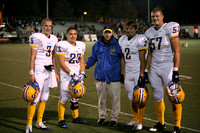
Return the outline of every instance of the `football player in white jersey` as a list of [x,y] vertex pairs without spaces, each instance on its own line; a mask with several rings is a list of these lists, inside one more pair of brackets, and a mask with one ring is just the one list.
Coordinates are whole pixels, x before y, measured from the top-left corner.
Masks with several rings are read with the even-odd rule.
[[27,116],[27,121],[26,132],[28,133],[32,132],[32,121],[35,113],[37,102],[38,104],[37,113],[37,117],[36,128],[49,129],[51,128],[46,126],[42,123],[43,114],[45,109],[46,101],[48,100],[49,96],[50,88],[56,87],[57,86],[57,82],[59,78],[57,74],[57,70],[55,57],[55,53],[54,49],[55,45],[58,41],[56,36],[50,34],[52,27],[52,22],[50,19],[46,18],[42,20],[41,25],[42,33],[35,33],[30,36],[29,41],[31,49],[30,52],[30,62],[29,60],[30,75],[29,82],[32,82],[37,81],[40,89],[37,97],[33,102],[32,101],[28,107]]
[[[155,102],[155,106],[158,119],[158,123],[153,127],[148,130],[153,131],[158,131],[163,130],[167,127],[165,127],[164,118],[165,107],[164,98],[164,92],[167,85],[170,81],[172,81],[176,83],[178,83],[179,79],[179,75],[178,71],[180,63],[180,52],[181,54],[180,48],[179,33],[180,27],[178,23],[174,22],[165,23],[163,22],[164,16],[161,8],[156,7],[156,8],[152,10],[151,14],[151,18],[153,23],[153,26],[148,29],[145,34],[146,36],[149,40],[149,48],[146,65],[146,70],[145,68],[146,73],[151,67],[151,70],[149,78],[150,84],[153,90]],[[174,133],[180,132],[181,119],[182,115],[182,105],[180,104],[172,104],[172,109],[175,121],[175,124],[173,132]]]
[[134,127],[138,125],[136,124],[140,124],[141,129],[135,128],[132,129],[137,131],[142,129],[142,126],[143,118],[145,110],[145,106],[140,106],[136,103],[133,102],[133,89],[136,85],[145,86],[144,74],[145,64],[145,55],[148,44],[148,41],[144,34],[136,34],[137,26],[133,21],[129,21],[126,26],[125,28],[126,32],[126,35],[123,35],[119,40],[119,44],[121,48],[123,54],[122,59],[122,64],[121,73],[124,74],[124,68],[125,70],[125,79],[124,84],[126,89],[128,93],[128,97],[133,114],[133,120],[126,124],[124,125],[127,126],[132,126]]
[[67,41],[61,41],[56,44],[56,52],[58,61],[61,69],[60,74],[61,78],[60,89],[60,97],[61,97],[58,103],[58,111],[59,121],[58,125],[63,128],[68,128],[64,120],[65,108],[66,103],[69,97],[70,98],[72,99],[70,100],[72,113],[73,119],[73,123],[86,124],[86,121],[82,120],[79,116],[78,109],[78,103],[79,99],[77,98],[72,98],[70,96],[68,88],[69,83],[72,78],[76,81],[79,80],[83,80],[85,77],[85,68],[84,57],[85,47],[86,47],[84,43],[80,41],[76,41],[77,37],[77,32],[75,28],[69,28],[66,33]]

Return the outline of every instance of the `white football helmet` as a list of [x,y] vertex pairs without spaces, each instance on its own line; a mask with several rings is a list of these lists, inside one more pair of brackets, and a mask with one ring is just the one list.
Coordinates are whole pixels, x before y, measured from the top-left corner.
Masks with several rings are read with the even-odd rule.
[[34,83],[30,83],[28,82],[24,87],[22,91],[22,96],[24,100],[28,102],[32,102],[37,98],[39,91],[39,84],[35,81]]
[[166,89],[169,99],[172,103],[177,104],[181,103],[184,99],[185,98],[185,94],[183,90],[181,85],[179,84],[181,83],[175,83],[171,81],[170,81],[167,86]]
[[146,102],[148,97],[148,90],[146,86],[142,87],[141,87],[137,85],[134,87],[133,94],[133,102],[134,102],[140,105],[145,105]]

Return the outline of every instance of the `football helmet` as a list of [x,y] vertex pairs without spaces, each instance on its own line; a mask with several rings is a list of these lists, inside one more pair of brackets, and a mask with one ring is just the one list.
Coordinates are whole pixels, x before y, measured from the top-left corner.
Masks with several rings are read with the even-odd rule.
[[183,90],[181,85],[179,84],[181,83],[176,83],[172,81],[170,81],[167,86],[166,89],[168,96],[170,101],[175,104],[179,104],[179,103],[183,102],[184,98],[185,98],[185,94]]
[[30,83],[28,82],[24,87],[22,91],[22,96],[24,100],[28,102],[32,102],[37,98],[39,91],[39,84],[35,81],[34,83]]
[[146,86],[143,87],[136,85],[133,90],[133,102],[137,103],[138,104],[143,106],[143,104],[144,106],[146,102],[148,97],[148,90]]
[[86,91],[86,89],[83,83],[79,81],[75,81],[72,79],[69,84],[69,94],[74,98],[81,98],[83,95],[84,97],[84,95]]

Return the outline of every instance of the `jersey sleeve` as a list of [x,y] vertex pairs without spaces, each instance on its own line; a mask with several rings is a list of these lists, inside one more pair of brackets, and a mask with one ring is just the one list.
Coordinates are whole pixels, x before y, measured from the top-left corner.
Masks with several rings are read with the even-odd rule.
[[63,43],[65,42],[61,41],[57,43],[56,46],[56,54],[59,55],[65,55],[67,49],[64,47],[63,48]]
[[174,22],[170,22],[169,24],[168,22],[166,29],[167,27],[168,34],[170,39],[175,38],[179,36],[180,26],[178,23]]
[[119,42],[119,46],[122,47],[122,40],[124,36],[121,36],[118,41]]
[[40,44],[40,40],[39,36],[36,35],[38,34],[33,34],[29,37],[29,41],[30,47],[37,50],[38,49]]
[[141,50],[146,50],[148,46],[148,41],[145,35],[140,35],[138,42],[139,42],[138,44],[138,48],[139,52]]

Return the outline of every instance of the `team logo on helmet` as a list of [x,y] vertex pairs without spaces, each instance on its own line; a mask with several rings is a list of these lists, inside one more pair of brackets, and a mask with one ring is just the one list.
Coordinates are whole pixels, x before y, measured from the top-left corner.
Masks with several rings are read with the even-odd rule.
[[170,101],[175,104],[179,104],[179,103],[183,102],[183,101],[185,98],[185,94],[181,85],[179,84],[181,83],[175,83],[171,81],[170,81],[167,86],[166,89],[168,96]]
[[30,83],[28,82],[24,87],[22,91],[22,96],[24,100],[28,102],[32,102],[37,98],[39,91],[39,84],[35,81],[34,83]]
[[69,94],[74,98],[79,98],[83,97],[86,91],[86,89],[84,85],[84,84],[79,81],[77,81],[71,80],[69,84]]
[[141,87],[137,85],[136,85],[133,90],[133,102],[134,102],[138,104],[143,106],[143,104],[144,106],[146,102],[148,97],[148,91],[146,85],[145,87]]

